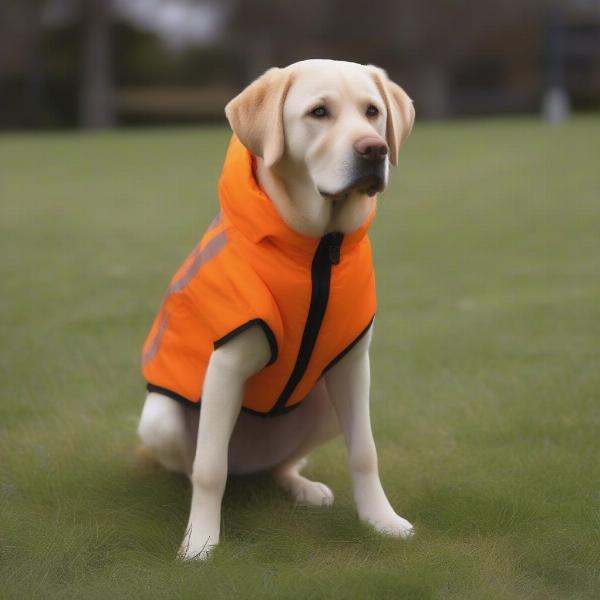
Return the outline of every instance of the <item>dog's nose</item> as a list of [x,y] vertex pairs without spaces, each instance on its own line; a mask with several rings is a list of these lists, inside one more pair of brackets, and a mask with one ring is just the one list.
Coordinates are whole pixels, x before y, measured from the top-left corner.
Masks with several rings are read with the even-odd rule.
[[371,162],[379,162],[383,160],[387,154],[388,148],[386,144],[379,138],[372,136],[368,136],[360,139],[355,142],[354,147],[355,151],[364,159]]

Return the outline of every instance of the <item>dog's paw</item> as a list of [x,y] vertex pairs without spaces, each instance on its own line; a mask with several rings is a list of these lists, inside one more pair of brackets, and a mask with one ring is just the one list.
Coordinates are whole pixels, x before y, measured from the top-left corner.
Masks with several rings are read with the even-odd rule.
[[413,525],[407,520],[392,512],[391,514],[374,516],[365,519],[376,531],[384,535],[399,537],[405,539],[412,537],[415,533]]
[[189,547],[181,547],[178,552],[177,557],[180,560],[186,561],[197,560],[205,560],[209,558],[212,549],[215,545],[209,546],[208,545],[204,547],[199,549],[192,549]]
[[334,495],[331,489],[323,483],[310,480],[297,474],[287,474],[277,477],[277,482],[285,491],[289,493],[294,501],[298,504],[310,506],[332,506],[334,499]]
[[322,483],[302,478],[304,481],[299,484],[294,496],[295,501],[299,504],[314,506],[332,506],[334,499],[334,495],[331,489],[326,485]]
[[211,551],[215,548],[216,543],[210,543],[210,536],[204,536],[200,535],[194,536],[186,534],[177,554],[177,559],[186,561],[195,560],[205,560],[209,558]]

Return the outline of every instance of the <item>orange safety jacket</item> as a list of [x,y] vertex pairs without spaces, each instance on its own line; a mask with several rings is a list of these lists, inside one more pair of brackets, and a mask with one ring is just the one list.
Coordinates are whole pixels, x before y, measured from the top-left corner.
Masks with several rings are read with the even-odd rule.
[[242,408],[267,416],[283,413],[299,404],[327,369],[341,359],[368,330],[377,308],[370,242],[367,233],[375,208],[364,225],[350,234],[330,233],[320,238],[303,236],[287,226],[264,191],[259,188],[254,176],[253,157],[237,138],[232,136],[218,188],[221,210],[198,244],[173,277],[143,348],[142,371],[150,390],[162,393],[182,402],[200,403],[208,361],[212,351],[255,323],[262,328],[270,344],[271,356],[268,364],[246,381]]

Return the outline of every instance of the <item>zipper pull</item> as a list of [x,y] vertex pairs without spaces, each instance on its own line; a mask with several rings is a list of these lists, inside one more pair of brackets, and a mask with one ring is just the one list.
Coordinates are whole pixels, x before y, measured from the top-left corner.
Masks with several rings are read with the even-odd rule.
[[343,237],[343,234],[337,232],[329,234],[328,254],[330,263],[335,265],[339,264],[340,260],[340,249]]

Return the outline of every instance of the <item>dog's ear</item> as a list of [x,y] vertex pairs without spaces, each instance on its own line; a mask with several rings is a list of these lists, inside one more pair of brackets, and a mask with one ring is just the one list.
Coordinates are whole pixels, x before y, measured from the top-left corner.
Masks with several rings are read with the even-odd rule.
[[271,167],[281,159],[284,151],[284,145],[283,108],[286,96],[292,81],[290,69],[271,68],[246,88],[226,105],[225,112],[231,128],[244,146],[253,154],[262,158],[267,167]]
[[386,106],[387,113],[386,134],[386,141],[389,147],[391,165],[397,165],[397,160],[399,148],[409,135],[413,127],[415,116],[415,110],[411,99],[402,88],[390,80],[383,69],[370,65],[366,65],[373,77]]

